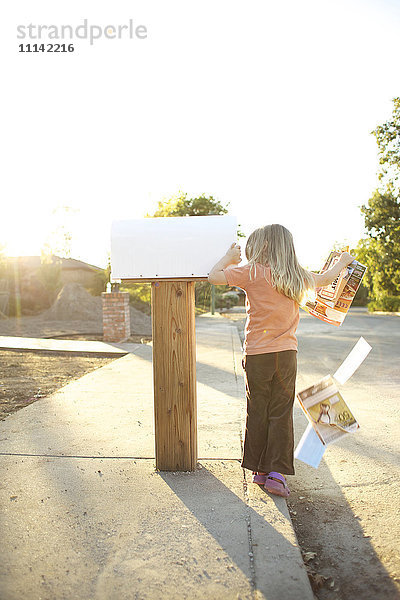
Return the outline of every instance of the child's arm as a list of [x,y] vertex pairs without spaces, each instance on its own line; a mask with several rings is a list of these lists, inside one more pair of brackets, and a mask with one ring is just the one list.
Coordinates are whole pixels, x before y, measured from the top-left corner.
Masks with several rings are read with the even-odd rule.
[[315,287],[323,287],[331,283],[338,277],[342,270],[350,264],[356,259],[347,252],[343,252],[339,260],[332,268],[322,273],[317,274],[312,272],[313,279],[314,277]]
[[232,264],[237,264],[241,262],[241,250],[240,246],[235,243],[233,243],[226,253],[214,266],[211,270],[208,276],[208,280],[211,284],[218,285],[227,285],[227,281],[223,269]]

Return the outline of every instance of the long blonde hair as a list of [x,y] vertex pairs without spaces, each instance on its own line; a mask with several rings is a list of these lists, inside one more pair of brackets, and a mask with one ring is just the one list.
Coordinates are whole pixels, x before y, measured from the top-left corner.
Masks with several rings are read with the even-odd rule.
[[256,263],[270,267],[272,280],[272,284],[276,290],[301,305],[306,291],[314,287],[314,282],[311,274],[299,265],[295,252],[292,235],[283,225],[273,224],[258,229],[252,232],[247,241],[245,252],[250,268],[250,279],[255,272]]

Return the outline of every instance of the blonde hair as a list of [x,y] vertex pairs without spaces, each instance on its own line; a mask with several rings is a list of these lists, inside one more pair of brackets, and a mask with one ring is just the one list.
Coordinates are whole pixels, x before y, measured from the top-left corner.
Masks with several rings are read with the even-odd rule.
[[248,238],[245,251],[250,268],[250,280],[255,272],[256,263],[270,267],[272,279],[271,283],[277,291],[301,305],[306,291],[314,287],[314,282],[311,274],[299,265],[295,252],[292,235],[283,225],[273,224],[255,230]]

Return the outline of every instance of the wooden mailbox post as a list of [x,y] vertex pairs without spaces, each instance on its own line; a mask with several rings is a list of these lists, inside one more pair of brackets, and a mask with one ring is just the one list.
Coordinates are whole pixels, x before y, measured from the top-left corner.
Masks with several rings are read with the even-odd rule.
[[209,271],[236,238],[237,223],[235,217],[219,216],[204,217],[169,217],[113,222],[111,239],[111,279],[126,282],[151,282],[152,333],[153,341],[153,377],[156,468],[163,471],[194,471],[197,463],[197,406],[196,383],[195,314],[195,281],[205,281]]
[[153,370],[155,433],[156,467],[161,470],[179,470],[190,471],[195,469],[197,462],[197,415],[195,325],[195,283],[191,281],[157,281],[152,283],[152,321],[153,343]]

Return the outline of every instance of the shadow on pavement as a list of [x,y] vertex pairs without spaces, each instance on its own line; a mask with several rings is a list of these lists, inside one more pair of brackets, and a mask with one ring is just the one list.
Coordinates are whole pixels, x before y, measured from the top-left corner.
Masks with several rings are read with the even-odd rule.
[[[216,366],[196,361],[196,382],[212,388],[222,393],[229,393],[232,389],[233,359],[233,352],[232,355],[232,371],[229,371]],[[151,346],[144,346],[134,351],[134,354],[152,363],[152,350]]]
[[[318,595],[319,599],[353,600],[357,598],[364,600],[394,600],[400,597],[399,591],[381,562],[369,538],[364,536],[364,532],[358,517],[354,513],[342,491],[323,462],[319,467],[323,473],[324,488],[309,486],[310,474],[303,471],[308,467],[298,464],[296,468],[297,474],[291,480],[291,496],[289,505],[296,515],[292,514],[292,519],[300,545],[304,551],[316,552],[316,559],[310,562],[310,568],[323,575],[333,579],[334,585],[333,590],[321,590]],[[303,485],[306,480],[308,486]],[[338,589],[339,593],[332,593]],[[365,490],[365,496],[369,493]]]
[[[371,489],[375,484],[374,480],[367,483],[352,480],[346,472],[347,464],[341,465],[344,481],[339,484],[332,473],[324,458],[316,470],[298,460],[295,461],[296,475],[290,478],[291,494],[288,503],[297,537],[303,552],[316,552],[316,558],[309,563],[309,569],[329,578],[325,587],[317,592],[319,600],[353,600],[357,598],[364,600],[395,600],[400,598],[400,593],[390,574],[383,565],[370,537],[366,535],[362,525],[364,511],[371,515]],[[295,412],[296,437],[299,438],[305,427],[305,419],[298,407]],[[347,446],[345,452],[346,459],[342,458],[343,449],[336,444],[337,448],[327,450],[338,451],[337,461],[345,463],[352,458]],[[375,485],[381,485],[383,499],[388,482],[382,481]],[[363,447],[368,456],[375,457]],[[333,579],[332,589],[328,588]]]
[[[290,568],[298,556],[298,549],[285,535],[285,524],[287,517],[281,509],[278,502],[266,492],[257,498],[258,504],[265,507],[259,512],[245,501],[245,490],[243,476],[230,477],[230,489],[223,483],[227,476],[222,465],[213,467],[218,470],[218,477],[208,468],[203,467],[194,474],[159,472],[160,476],[200,523],[218,543],[236,565],[251,581],[254,590],[259,590],[268,597],[267,585],[273,598],[277,598],[279,589],[285,598],[303,597],[296,595],[296,580],[290,581]],[[268,522],[264,513],[269,515],[271,522]],[[289,520],[287,532],[292,527]],[[255,532],[259,543],[255,544]]]

